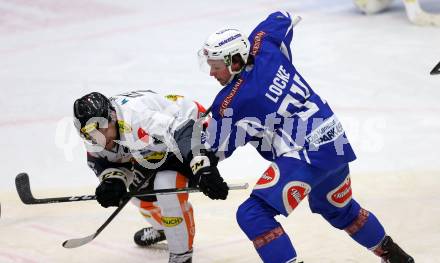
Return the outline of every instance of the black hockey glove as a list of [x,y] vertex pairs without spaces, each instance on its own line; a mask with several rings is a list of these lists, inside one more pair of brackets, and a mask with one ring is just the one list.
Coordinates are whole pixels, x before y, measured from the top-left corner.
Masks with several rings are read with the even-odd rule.
[[227,197],[229,188],[221,176],[216,166],[218,162],[217,157],[210,151],[205,151],[200,155],[193,157],[190,165],[199,187],[202,192],[210,198],[214,200],[217,199],[225,200]]
[[120,202],[122,198],[127,192],[125,184],[122,179],[114,178],[107,178],[102,181],[96,189],[95,194],[98,202],[102,206],[106,208],[112,206],[119,206]]

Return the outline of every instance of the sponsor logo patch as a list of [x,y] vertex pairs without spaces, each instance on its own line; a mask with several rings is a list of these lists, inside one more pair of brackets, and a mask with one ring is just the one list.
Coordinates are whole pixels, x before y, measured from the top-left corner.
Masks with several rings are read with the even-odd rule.
[[165,98],[167,99],[175,102],[176,101],[179,99],[183,98],[184,97],[180,95],[168,94],[170,95],[166,95]]
[[262,189],[271,187],[275,185],[276,185],[279,180],[280,176],[280,174],[278,166],[274,163],[272,163],[269,167],[263,174],[257,182],[254,188],[255,189]]
[[239,37],[241,37],[241,34],[239,33],[237,34],[235,34],[235,35],[228,38],[218,43],[218,46],[221,46],[234,40],[238,38]]
[[324,122],[317,128],[312,131],[306,138],[307,142],[311,145],[318,147],[327,143],[334,141],[340,136],[344,133],[344,130],[341,123],[339,121],[335,116],[332,116]]
[[263,31],[259,31],[255,36],[254,38],[254,42],[250,50],[251,50],[251,55],[256,56],[259,51],[261,47],[261,43],[263,38],[266,34],[267,33]]
[[298,181],[294,181],[290,182],[286,185],[285,186],[283,190],[283,200],[285,208],[288,214],[290,214],[299,204],[306,196],[310,193],[311,189],[310,185],[304,182]]
[[183,218],[181,217],[161,217],[161,220],[164,226],[169,227],[174,227],[180,224],[183,220]]
[[205,166],[204,163],[204,159],[200,159],[202,160],[199,160],[192,165],[191,164],[191,169],[194,174],[198,172],[197,171],[201,168]]
[[240,88],[244,82],[242,78],[239,78],[233,87],[231,91],[225,98],[221,104],[220,110],[219,113],[223,118],[224,116],[224,112],[228,107],[237,93]]
[[341,208],[347,205],[350,200],[352,199],[352,195],[351,180],[349,176],[347,176],[343,183],[327,194],[327,198],[330,203],[337,207]]
[[161,160],[167,155],[166,152],[153,152],[151,153],[150,153],[145,156],[144,155],[144,159],[149,161],[152,160],[158,161],[156,160]]
[[133,130],[132,129],[126,122],[122,120],[118,120],[117,123],[118,121],[119,132],[122,133],[129,133]]

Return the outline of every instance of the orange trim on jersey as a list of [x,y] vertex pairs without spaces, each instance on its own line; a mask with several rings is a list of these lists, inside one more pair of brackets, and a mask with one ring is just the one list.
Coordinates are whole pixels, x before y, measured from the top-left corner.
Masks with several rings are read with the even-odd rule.
[[260,31],[256,34],[255,35],[254,40],[252,45],[250,49],[252,51],[249,53],[255,57],[259,52],[261,48],[263,38],[265,37],[266,33],[267,32],[261,31]]
[[198,111],[197,115],[199,119],[201,117],[201,113],[205,113],[206,111],[205,107],[196,101],[193,102],[196,104]]
[[[187,209],[188,203],[187,205],[189,194],[187,193],[180,193],[182,194],[177,194],[177,195],[183,215],[184,216],[187,229],[188,233],[188,249],[192,249],[195,232],[195,227],[192,207],[189,207],[189,208],[188,212]],[[187,183],[187,178],[181,174],[177,172],[176,181],[176,188],[182,188],[186,187]]]
[[232,101],[242,86],[244,82],[243,78],[240,77],[234,85],[229,94],[225,97],[223,101],[220,105],[219,113],[221,117],[224,117],[224,112],[229,106]]
[[[154,205],[154,203],[152,202],[143,201],[141,200],[140,204],[140,208],[144,209],[150,212],[152,217],[155,221],[161,225],[163,225],[161,218],[162,218],[161,211],[159,207]],[[145,216],[142,212],[140,213]]]

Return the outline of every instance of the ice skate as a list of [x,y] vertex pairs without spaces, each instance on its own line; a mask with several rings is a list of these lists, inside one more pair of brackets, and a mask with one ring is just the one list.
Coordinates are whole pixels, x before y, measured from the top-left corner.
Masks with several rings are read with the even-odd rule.
[[379,247],[375,249],[375,253],[382,258],[381,262],[384,263],[413,263],[415,262],[413,258],[405,252],[395,243],[393,241],[390,236],[386,236]]
[[169,263],[192,263],[192,250],[186,252],[185,253],[179,254],[170,253],[169,258]]
[[134,238],[134,242],[138,245],[143,247],[147,247],[157,243],[161,241],[166,240],[166,237],[163,230],[155,230],[155,229],[151,227],[147,227],[140,230],[135,233]]

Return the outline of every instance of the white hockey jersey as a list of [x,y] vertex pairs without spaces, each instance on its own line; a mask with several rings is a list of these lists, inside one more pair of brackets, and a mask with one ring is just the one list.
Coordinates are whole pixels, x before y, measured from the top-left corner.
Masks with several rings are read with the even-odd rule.
[[181,157],[175,136],[176,131],[183,126],[190,120],[197,120],[204,110],[202,106],[196,102],[187,99],[182,96],[176,95],[159,95],[152,91],[146,91],[142,90],[117,95],[109,98],[116,111],[117,121],[119,133],[119,138],[113,150],[106,150],[101,147],[86,144],[89,165],[95,172],[99,176],[105,169],[112,168],[118,168],[122,166],[129,167],[130,160],[133,158],[144,167],[148,169],[157,169],[165,160],[167,155],[171,152],[175,154],[178,158]]

